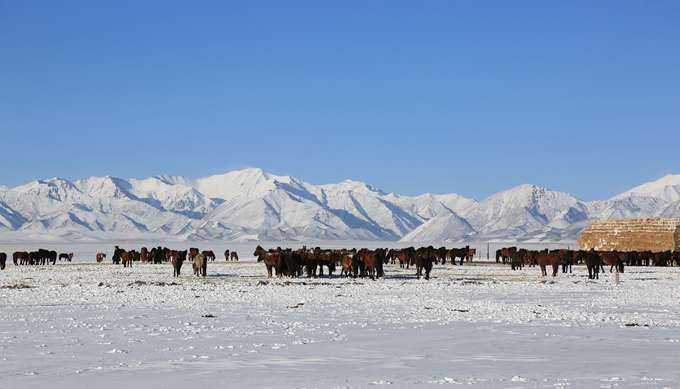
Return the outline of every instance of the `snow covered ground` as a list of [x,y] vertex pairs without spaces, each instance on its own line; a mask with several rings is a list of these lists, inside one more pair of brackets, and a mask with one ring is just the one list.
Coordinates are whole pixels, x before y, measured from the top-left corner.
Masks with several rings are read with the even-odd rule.
[[[628,268],[617,286],[609,274],[589,282],[582,267],[574,267],[574,274],[542,279],[536,267],[516,272],[496,264],[436,265],[431,281],[415,280],[413,272],[388,264],[386,279],[377,281],[337,278],[266,280],[264,267],[251,259],[252,247],[241,246],[241,263],[211,262],[205,280],[190,275],[190,264],[183,268],[186,274],[173,280],[170,265],[138,265],[128,270],[108,263],[95,265],[88,255],[103,248],[79,244],[75,262],[51,267],[8,267],[0,273],[0,388],[117,388],[135,386],[153,388],[222,387],[322,388],[343,387],[434,387],[463,384],[481,388],[492,387],[515,388],[556,387],[619,388],[626,387],[671,388],[680,386],[680,268]],[[16,248],[5,244],[0,250],[10,252]]]

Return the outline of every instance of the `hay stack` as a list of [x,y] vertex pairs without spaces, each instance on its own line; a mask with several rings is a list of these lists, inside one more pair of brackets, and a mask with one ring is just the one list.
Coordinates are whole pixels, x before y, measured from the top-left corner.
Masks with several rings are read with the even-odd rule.
[[680,219],[670,219],[652,218],[650,219],[634,219],[597,221],[593,223],[584,230],[578,240],[579,246],[585,250],[593,249],[607,251],[615,250],[622,251],[650,251],[657,252],[669,250],[676,250],[680,248]]

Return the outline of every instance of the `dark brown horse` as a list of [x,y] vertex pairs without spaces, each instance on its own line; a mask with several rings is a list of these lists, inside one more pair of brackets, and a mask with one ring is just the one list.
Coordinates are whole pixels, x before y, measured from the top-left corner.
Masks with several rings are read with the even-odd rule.
[[58,257],[59,261],[64,260],[71,262],[73,258],[74,254],[72,252],[70,253],[60,253]]
[[14,265],[24,265],[28,264],[30,260],[29,255],[29,253],[24,251],[20,251],[22,252],[14,252],[13,255],[13,261]]
[[187,253],[186,251],[173,251],[171,254],[171,262],[173,269],[173,276],[175,277],[179,277],[181,272],[181,268],[183,264],[183,263],[186,259]]
[[106,254],[104,253],[98,252],[96,255],[96,262],[100,263],[106,258]]
[[579,254],[580,258],[585,262],[589,275],[588,274],[589,279],[599,279],[599,273],[601,265],[601,260],[599,254],[593,250],[588,251],[580,251]]
[[[510,258],[511,270],[521,270],[525,264],[527,264],[530,260],[530,254],[528,250],[524,249],[520,249],[510,253]],[[503,261],[507,261],[504,258]]]
[[188,259],[191,261],[193,261],[194,257],[200,253],[198,248],[193,248],[193,247],[189,249],[188,254]]
[[230,259],[233,261],[239,261],[239,257],[237,252],[236,251],[232,251],[230,254]]
[[427,247],[422,247],[417,250],[416,251],[414,260],[416,268],[416,275],[419,280],[422,275],[424,269],[424,279],[429,280],[434,261],[437,255],[437,251],[431,246]]
[[213,251],[209,250],[206,250],[202,252],[203,255],[206,259],[206,261],[214,261],[215,259],[215,255]]
[[470,248],[468,245],[463,248],[456,248],[449,250],[449,255],[454,262],[456,257],[460,258],[459,265],[463,265],[464,261],[467,262],[471,262],[473,257],[476,255],[476,248]]
[[672,261],[673,255],[671,251],[663,251],[665,252],[660,252],[654,253],[653,261],[653,265],[656,266],[663,266],[663,267],[667,266],[672,265]]
[[442,246],[436,250],[437,255],[436,256],[435,263],[439,263],[440,260],[444,265],[446,263],[446,259],[448,255],[448,251],[446,247]]
[[115,264],[120,264],[122,258],[121,257],[122,254],[125,250],[122,249],[117,246],[115,246],[114,251],[112,257],[112,263]]
[[6,265],[7,255],[8,254],[4,253],[0,252],[0,270],[4,270]]

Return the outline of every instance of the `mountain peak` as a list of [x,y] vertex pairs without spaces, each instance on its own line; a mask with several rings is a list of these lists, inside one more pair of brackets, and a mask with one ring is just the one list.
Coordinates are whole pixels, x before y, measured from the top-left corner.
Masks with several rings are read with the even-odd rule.
[[635,187],[612,198],[612,200],[618,200],[630,197],[654,197],[669,202],[680,201],[680,175],[666,175],[659,179]]
[[332,184],[324,185],[324,187],[329,187],[333,186],[337,189],[350,190],[356,192],[371,193],[375,193],[381,195],[385,195],[385,192],[366,183],[362,181],[358,181],[350,179],[346,179],[337,184]]
[[126,180],[119,178],[107,175],[105,176],[94,176],[82,179],[75,182],[75,185],[81,192],[89,194],[91,196],[101,197],[120,198],[127,196],[130,185]]
[[521,184],[491,195],[482,202],[487,201],[495,199],[503,198],[524,199],[528,199],[537,197],[547,193],[560,193],[562,192],[557,192],[545,187],[532,184]]
[[278,176],[270,174],[259,168],[247,168],[236,170],[195,180],[195,186],[197,190],[211,198],[216,198],[224,200],[229,200],[241,196],[256,196],[268,193],[278,188],[280,183],[298,185],[299,181],[289,176]]

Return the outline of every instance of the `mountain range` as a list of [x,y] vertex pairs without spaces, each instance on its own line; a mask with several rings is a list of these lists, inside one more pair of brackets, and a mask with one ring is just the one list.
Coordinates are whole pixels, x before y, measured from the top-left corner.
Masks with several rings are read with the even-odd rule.
[[480,201],[454,194],[407,196],[384,192],[363,182],[348,180],[333,184],[314,185],[290,176],[276,176],[255,167],[198,179],[166,175],[140,179],[126,179],[111,177],[90,177],[74,181],[58,178],[38,180],[16,187],[0,186],[0,236],[69,240],[145,239],[212,240],[385,240],[411,242],[514,241],[574,241],[581,230],[593,220],[619,218],[656,217],[680,217],[680,175],[671,175],[639,186],[606,200],[582,201],[569,194],[534,185],[522,185],[500,192]]

